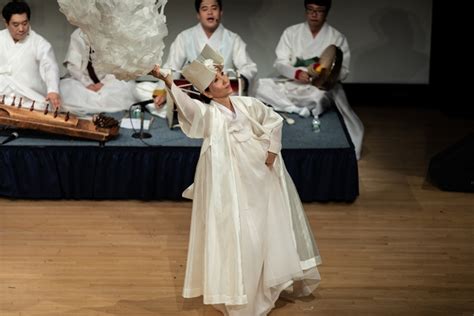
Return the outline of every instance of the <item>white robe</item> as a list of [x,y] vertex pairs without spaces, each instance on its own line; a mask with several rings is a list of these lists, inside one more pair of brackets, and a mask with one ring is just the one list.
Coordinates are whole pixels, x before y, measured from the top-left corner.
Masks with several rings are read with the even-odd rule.
[[[236,70],[248,80],[250,84],[257,72],[257,67],[248,54],[246,48],[246,43],[235,33],[228,30],[221,24],[212,35],[209,39],[201,26],[201,23],[183,31],[179,34],[171,45],[167,60],[163,67],[168,69],[181,70],[184,65],[196,59],[206,44],[207,44],[220,53],[223,57],[225,62],[224,69],[231,69]],[[175,79],[179,78],[179,74],[175,74]]]
[[[235,109],[235,114],[217,103],[205,104],[190,98],[173,84],[170,92],[176,102],[181,128],[188,137],[204,139],[196,171],[194,184],[184,192],[183,196],[193,199],[192,219],[183,296],[187,298],[203,295],[205,304],[212,304],[227,315],[266,315],[273,307],[281,292],[293,285],[293,280],[303,280],[302,295],[309,295],[319,283],[320,277],[316,266],[322,262],[315,241],[294,185],[287,172],[280,154],[282,118],[255,98],[243,97],[230,97]],[[264,163],[268,151],[279,154],[271,170]]]
[[256,91],[256,97],[273,106],[276,110],[299,114],[308,117],[310,113],[316,117],[322,114],[333,101],[341,113],[355,148],[356,155],[359,160],[364,132],[363,124],[349,105],[342,86],[338,84],[329,91],[323,91],[312,85],[300,83],[293,80],[298,69],[306,70],[306,67],[294,67],[298,58],[304,60],[321,55],[325,48],[332,44],[337,46],[343,51],[343,61],[339,79],[343,80],[349,75],[350,53],[348,43],[344,35],[331,26],[326,22],[314,39],[307,22],[303,22],[289,27],[284,31],[276,48],[277,57],[274,66],[280,75],[289,80],[275,80],[271,78],[260,79]]
[[30,29],[27,37],[21,41],[15,43],[8,30],[9,29],[0,30],[0,96],[5,95],[5,103],[11,102],[13,97],[16,96],[16,103],[19,102],[19,98],[23,98],[22,103],[25,106],[30,106],[33,101],[35,101],[35,108],[42,109],[46,105],[45,101],[47,94],[52,92],[59,93],[59,70],[51,44],[41,36]]
[[87,89],[87,86],[94,83],[89,74],[87,67],[89,59],[90,45],[86,35],[80,29],[76,29],[71,35],[69,47],[65,59],[64,64],[68,71],[68,76],[60,81],[60,86],[64,103],[63,109],[79,115],[84,115],[89,113],[110,112],[115,112],[128,109],[136,100],[134,95],[135,89],[135,83],[123,81],[116,79],[114,75],[97,73],[96,74],[103,86],[98,92]]

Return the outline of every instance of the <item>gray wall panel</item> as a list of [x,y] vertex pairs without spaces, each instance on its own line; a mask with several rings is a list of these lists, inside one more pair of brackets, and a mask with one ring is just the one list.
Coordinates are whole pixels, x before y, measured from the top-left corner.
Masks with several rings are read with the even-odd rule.
[[[429,77],[430,44],[431,36],[432,0],[364,0],[360,1],[350,0],[335,0],[328,18],[329,22],[347,36],[352,52],[351,73],[347,81],[357,83],[428,83]],[[260,78],[273,73],[272,65],[275,57],[274,49],[284,28],[304,20],[303,0],[224,0],[224,15],[223,22],[226,27],[239,34],[247,43],[250,54],[258,65]],[[57,2],[53,0],[29,0],[33,12],[32,25],[35,30],[44,36],[53,44],[58,60],[62,61],[66,51],[70,34],[74,28],[70,25],[58,10]],[[197,23],[193,0],[169,0],[166,9],[169,31],[165,42],[168,46],[177,34],[182,30]],[[7,1],[1,1],[2,7]]]

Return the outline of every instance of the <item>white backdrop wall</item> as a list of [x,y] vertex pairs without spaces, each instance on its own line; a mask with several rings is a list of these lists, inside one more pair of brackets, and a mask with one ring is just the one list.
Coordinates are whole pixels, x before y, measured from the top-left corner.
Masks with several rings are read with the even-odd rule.
[[[347,36],[352,51],[351,73],[346,82],[363,83],[387,83],[424,84],[429,83],[429,72],[432,8],[432,0],[333,0],[333,6],[327,20]],[[258,65],[260,78],[273,74],[272,64],[275,58],[274,50],[284,27],[304,21],[304,11],[303,0],[223,0],[224,15],[223,23],[226,27],[240,35],[247,43],[250,55]],[[74,29],[59,11],[56,0],[28,0],[32,10],[32,27],[53,44],[58,61],[62,62],[66,52],[70,34]],[[168,22],[169,34],[165,41],[168,47],[180,31],[197,23],[193,0],[169,0],[165,10]],[[1,0],[2,7],[7,1]]]

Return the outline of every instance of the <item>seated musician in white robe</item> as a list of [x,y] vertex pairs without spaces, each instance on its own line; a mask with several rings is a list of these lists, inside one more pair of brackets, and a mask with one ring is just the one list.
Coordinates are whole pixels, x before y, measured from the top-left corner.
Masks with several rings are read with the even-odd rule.
[[[171,45],[167,60],[163,67],[171,69],[181,70],[183,66],[195,60],[206,44],[220,53],[225,58],[224,70],[231,70],[238,71],[243,81],[244,91],[248,88],[257,73],[257,65],[253,62],[248,53],[246,48],[246,44],[239,35],[225,28],[221,22],[223,14],[222,0],[195,0],[195,7],[197,14],[198,24],[181,32]],[[230,78],[234,75],[230,73]]]
[[[174,79],[179,79],[181,69],[188,64],[197,58],[204,47],[208,45],[221,54],[225,59],[224,71],[228,73],[230,78],[236,77],[238,71],[240,77],[238,86],[240,91],[234,91],[238,94],[247,95],[255,77],[257,72],[257,66],[250,57],[246,48],[246,44],[239,35],[225,28],[221,23],[223,12],[222,0],[195,0],[195,7],[197,14],[198,24],[181,32],[176,38],[171,45],[167,60],[163,66],[164,69],[169,69],[173,70]],[[161,105],[165,99],[164,97],[155,98],[155,106],[162,111],[167,111]]]
[[284,31],[276,48],[277,57],[274,66],[280,75],[288,80],[275,80],[271,78],[260,79],[256,91],[256,97],[273,106],[276,110],[293,113],[297,113],[302,116],[307,116],[311,114],[316,118],[324,112],[331,104],[335,104],[341,113],[355,148],[357,158],[359,159],[361,151],[364,128],[362,123],[349,104],[341,84],[337,84],[328,91],[322,90],[311,84],[310,76],[307,71],[307,66],[313,63],[329,45],[336,45],[343,52],[343,61],[338,80],[344,80],[349,75],[350,55],[349,45],[345,36],[325,21],[331,6],[331,0],[305,0],[306,21],[289,27]]
[[71,35],[69,47],[64,63],[68,71],[67,77],[61,80],[60,85],[61,90],[64,101],[64,109],[78,115],[90,114],[104,112],[115,112],[128,109],[136,100],[134,95],[135,85],[133,82],[129,82],[118,80],[114,75],[97,73],[93,66],[91,58],[93,50],[86,35],[80,29],[76,29]]
[[7,28],[0,32],[0,100],[7,104],[19,104],[20,100],[23,106],[31,107],[34,101],[34,108],[42,109],[49,103],[55,110],[61,106],[61,99],[59,93],[59,70],[51,44],[41,36],[30,29],[30,19],[31,11],[27,3],[12,1],[3,7],[2,14]]

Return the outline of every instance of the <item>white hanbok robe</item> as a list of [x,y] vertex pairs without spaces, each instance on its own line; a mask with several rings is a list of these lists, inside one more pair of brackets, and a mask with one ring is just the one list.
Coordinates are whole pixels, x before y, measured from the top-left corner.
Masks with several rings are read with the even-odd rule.
[[[236,113],[215,102],[208,105],[190,98],[173,84],[170,92],[177,105],[180,126],[188,137],[204,139],[193,185],[184,192],[183,196],[193,199],[192,218],[185,281],[182,295],[187,298],[203,295],[205,304],[212,304],[227,315],[266,315],[273,307],[281,292],[292,287],[294,280],[303,280],[300,295],[309,295],[321,280],[316,266],[322,262],[315,241],[298,195],[280,154],[282,118],[256,99],[247,97],[230,97]],[[269,168],[264,164],[268,151],[279,154],[273,167]]]
[[[171,45],[167,60],[163,67],[168,69],[181,70],[184,65],[191,62],[197,58],[206,44],[207,44],[222,55],[225,61],[224,68],[225,70],[229,69],[236,70],[242,75],[251,83],[257,72],[257,66],[250,57],[246,49],[246,44],[239,35],[226,29],[221,23],[209,39],[200,23],[183,31],[179,34]],[[179,74],[174,74],[175,78],[179,78]]]
[[343,51],[343,61],[339,79],[343,80],[349,75],[350,53],[348,43],[344,35],[331,26],[325,23],[317,35],[313,38],[311,31],[307,22],[303,22],[289,27],[284,31],[276,48],[277,57],[274,66],[280,75],[289,80],[276,80],[272,78],[260,79],[256,90],[256,97],[273,106],[276,110],[299,114],[306,117],[311,114],[316,117],[322,114],[333,102],[341,113],[355,148],[357,158],[359,159],[361,151],[364,129],[363,124],[349,104],[341,84],[337,84],[334,88],[329,91],[321,90],[312,85],[297,82],[293,80],[298,69],[306,70],[306,67],[294,67],[297,59],[306,60],[318,56],[331,44],[338,46]]
[[69,47],[64,61],[64,65],[68,71],[68,76],[60,81],[60,86],[64,103],[63,109],[75,114],[82,115],[93,113],[106,112],[115,112],[128,109],[136,101],[135,94],[135,83],[118,80],[113,74],[106,74],[96,73],[97,77],[104,86],[97,92],[87,89],[87,86],[94,83],[89,74],[87,67],[89,61],[90,47],[89,41],[84,33],[80,29],[76,29],[71,35]]
[[7,28],[0,32],[0,96],[5,95],[5,103],[12,102],[13,97],[16,96],[16,103],[21,97],[23,106],[30,106],[33,101],[35,101],[35,108],[42,109],[46,104],[45,100],[48,93],[59,93],[59,70],[51,44],[41,36],[30,29],[27,37],[21,41],[15,42],[11,36]]

